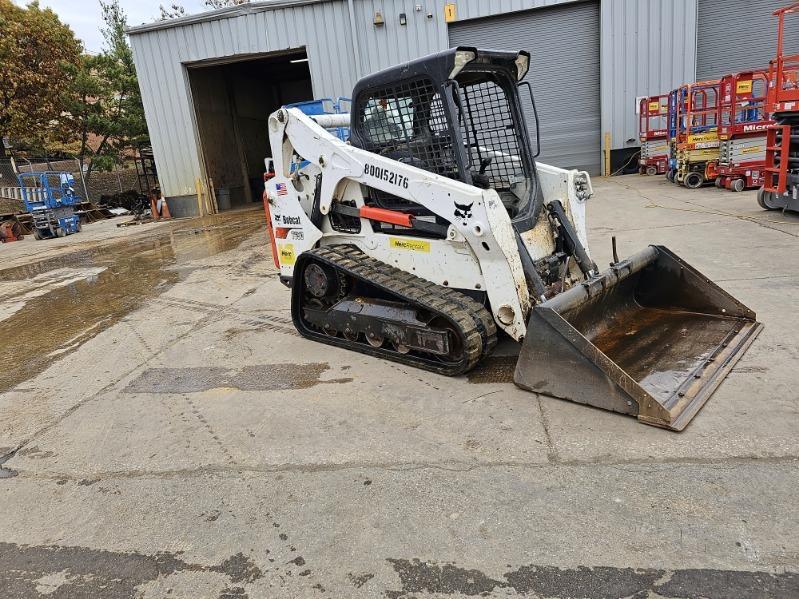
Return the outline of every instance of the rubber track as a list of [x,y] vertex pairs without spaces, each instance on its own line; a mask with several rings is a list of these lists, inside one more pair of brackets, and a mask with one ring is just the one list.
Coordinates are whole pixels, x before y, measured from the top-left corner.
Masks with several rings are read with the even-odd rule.
[[[484,357],[490,354],[497,342],[497,330],[491,314],[477,301],[453,289],[437,285],[370,257],[353,245],[331,245],[304,252],[298,261],[302,264],[309,260],[321,261],[334,267],[350,276],[367,282],[412,304],[446,317],[460,329],[464,345],[464,359],[456,363],[425,362],[414,356],[385,348],[374,348],[363,342],[351,342],[339,337],[333,337],[310,330],[306,325],[298,323],[299,314],[293,313],[296,326],[301,335],[325,343],[384,358],[450,376],[461,374],[471,369]],[[293,298],[291,311],[296,312],[296,304]],[[302,285],[295,285],[294,289],[300,289]],[[295,277],[302,275],[295,271]]]

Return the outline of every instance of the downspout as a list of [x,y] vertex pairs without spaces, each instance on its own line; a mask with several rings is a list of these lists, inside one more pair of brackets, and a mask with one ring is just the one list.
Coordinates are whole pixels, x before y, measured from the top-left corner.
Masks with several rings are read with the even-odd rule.
[[356,71],[356,80],[361,78],[362,72],[360,52],[356,23],[355,19],[354,0],[348,0],[348,6],[351,31],[351,37],[353,45]]

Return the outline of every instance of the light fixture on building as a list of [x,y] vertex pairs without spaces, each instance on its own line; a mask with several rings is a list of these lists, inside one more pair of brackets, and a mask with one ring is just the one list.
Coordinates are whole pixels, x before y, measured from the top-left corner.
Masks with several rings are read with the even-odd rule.
[[415,7],[415,11],[417,12],[421,12],[422,10],[422,5],[420,4],[416,4]]
[[399,23],[402,27],[403,26],[407,25],[407,18],[406,13],[400,13],[399,16]]
[[376,26],[383,26],[385,23],[384,19],[380,11],[376,12],[375,12],[374,16],[373,23]]
[[294,59],[290,60],[290,63],[294,64],[301,63],[305,63],[309,61],[308,57],[304,57],[306,58],[302,58]]

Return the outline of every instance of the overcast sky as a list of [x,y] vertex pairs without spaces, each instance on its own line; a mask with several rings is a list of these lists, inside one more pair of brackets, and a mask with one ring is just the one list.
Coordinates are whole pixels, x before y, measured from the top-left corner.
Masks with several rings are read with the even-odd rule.
[[[40,5],[51,8],[60,16],[61,20],[70,26],[78,38],[83,41],[86,49],[91,52],[97,52],[101,49],[103,41],[100,29],[102,25],[101,12],[98,0],[40,0]],[[157,19],[160,14],[159,8],[161,4],[167,6],[178,0],[120,0],[120,4],[127,14],[129,25],[134,25],[151,22]],[[203,11],[203,0],[179,0],[189,14]],[[14,0],[18,5],[25,6],[29,0]]]

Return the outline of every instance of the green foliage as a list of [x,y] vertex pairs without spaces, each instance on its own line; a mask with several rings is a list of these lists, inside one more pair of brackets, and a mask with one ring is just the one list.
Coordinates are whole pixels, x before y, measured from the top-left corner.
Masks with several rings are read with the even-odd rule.
[[90,130],[102,139],[90,166],[88,176],[93,168],[108,169],[115,162],[119,162],[124,152],[147,138],[147,129],[140,90],[136,74],[132,51],[125,33],[126,17],[117,0],[99,0],[105,25],[103,31],[105,42],[103,53],[97,57],[93,71],[98,79],[101,92],[96,101],[100,106],[95,118],[89,118],[91,125]]
[[77,63],[65,69],[64,74],[70,83],[63,95],[64,110],[59,119],[60,141],[73,148],[82,165],[88,162],[87,179],[94,170],[110,170],[123,161],[123,157],[131,151],[137,143],[147,138],[147,128],[131,49],[125,34],[126,17],[117,0],[99,0],[104,24],[102,31],[104,39],[103,51],[98,55],[83,55]]
[[[52,136],[63,108],[64,91],[70,82],[63,74],[65,70],[77,66],[80,59],[81,45],[69,28],[61,22],[52,10],[41,8],[35,0],[24,8],[18,7],[9,0],[0,0],[0,141],[5,137],[17,137],[35,140],[45,145]],[[0,156],[5,155],[5,146],[0,142]]]
[[70,85],[63,95],[64,112],[61,116],[59,129],[60,139],[67,143],[78,144],[75,153],[82,162],[91,154],[90,138],[102,129],[105,107],[102,99],[111,95],[110,85],[100,74],[103,58],[99,56],[82,55],[77,65],[69,65],[64,74],[70,80]]

